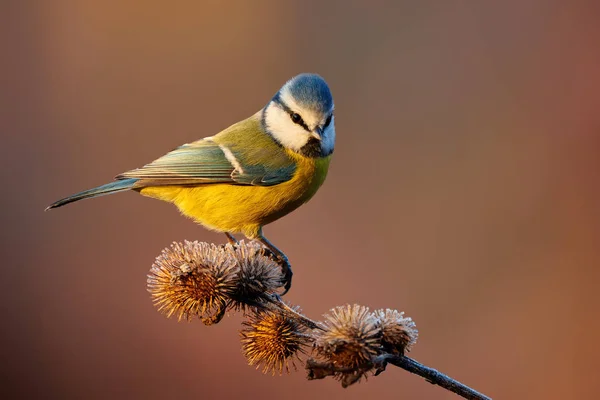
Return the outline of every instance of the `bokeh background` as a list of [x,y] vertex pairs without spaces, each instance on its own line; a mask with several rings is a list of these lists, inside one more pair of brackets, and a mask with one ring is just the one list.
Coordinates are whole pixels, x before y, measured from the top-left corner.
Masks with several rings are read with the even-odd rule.
[[0,2],[0,129],[2,148],[1,245],[2,255],[0,395],[4,398],[51,399],[276,398],[297,399],[364,398],[453,399],[451,394],[397,368],[344,391],[334,380],[307,382],[303,371],[275,378],[248,367],[238,344],[239,314],[213,327],[167,319],[154,310],[144,283],[153,258],[172,241],[187,239],[221,242],[225,239],[179,216],[174,207],[128,192],[43,213],[44,206],[61,197],[108,181],[118,173],[142,165],[181,144],[210,135],[258,110],[287,78],[304,71],[319,72],[329,81],[336,101],[337,148],[327,183],[310,203],[265,229],[268,236],[289,255],[296,272],[293,289],[286,297],[315,319],[336,305],[357,302],[374,308],[389,307],[403,310],[416,321],[422,335],[411,355],[497,399],[571,399],[600,397],[598,376],[600,193],[600,7],[596,1],[374,1],[288,2],[11,0]]

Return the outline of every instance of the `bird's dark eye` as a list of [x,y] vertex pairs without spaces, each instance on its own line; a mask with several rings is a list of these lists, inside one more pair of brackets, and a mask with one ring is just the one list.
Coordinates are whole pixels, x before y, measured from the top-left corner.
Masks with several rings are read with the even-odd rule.
[[297,124],[301,123],[302,119],[302,117],[297,113],[291,113],[290,116],[293,122]]
[[293,122],[298,125],[305,129],[306,131],[310,132],[309,128],[308,127],[302,118],[299,114],[294,112],[290,112],[290,117]]
[[331,122],[332,118],[332,114],[328,116],[327,120],[326,120],[324,125],[323,128],[327,128]]

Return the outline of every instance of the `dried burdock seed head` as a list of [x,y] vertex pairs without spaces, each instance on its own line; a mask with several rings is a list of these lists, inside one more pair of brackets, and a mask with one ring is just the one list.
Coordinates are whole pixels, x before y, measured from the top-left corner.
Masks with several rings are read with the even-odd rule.
[[267,255],[267,251],[257,242],[246,242],[242,240],[236,246],[226,245],[225,249],[239,269],[236,278],[236,285],[235,289],[231,295],[234,307],[245,309],[246,306],[259,306],[264,303],[265,299],[272,294],[276,293],[277,289],[283,286],[284,277],[280,265]]
[[268,311],[259,311],[250,315],[248,320],[243,323],[244,327],[241,332],[242,349],[250,365],[256,365],[257,369],[262,365],[264,373],[270,372],[280,374],[284,371],[289,372],[289,364],[296,368],[294,361],[300,353],[304,353],[304,348],[311,339],[305,326],[297,320],[280,313]]
[[184,318],[190,320],[193,316],[197,316],[207,325],[219,322],[223,316],[227,307],[229,297],[234,290],[238,268],[223,248],[207,243],[186,241],[182,243],[173,243],[171,247],[164,249],[156,259],[148,276],[148,289],[156,306],[169,317],[175,314],[180,320]]
[[415,324],[412,319],[408,317],[404,317],[404,313],[389,309],[384,310],[376,310],[374,314],[377,317],[379,326],[381,328],[382,336],[381,341],[384,348],[388,353],[393,354],[400,355],[405,353],[405,351],[410,351],[411,347],[416,343],[418,335],[418,331]]
[[348,305],[334,308],[325,318],[323,325],[324,330],[314,330],[316,336],[315,347],[317,354],[333,364],[336,369],[340,371],[336,376],[346,386],[355,382],[373,367],[372,360],[379,352],[381,348],[381,330],[374,315],[370,313],[367,307],[356,305]]

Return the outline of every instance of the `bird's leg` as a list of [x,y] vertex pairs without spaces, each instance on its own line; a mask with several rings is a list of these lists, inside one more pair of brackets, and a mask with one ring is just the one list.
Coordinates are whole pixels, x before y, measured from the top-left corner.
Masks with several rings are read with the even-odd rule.
[[225,234],[227,237],[229,243],[234,246],[238,244],[238,242],[234,236],[230,233],[229,232],[225,232]]
[[261,229],[257,238],[256,239],[262,243],[266,248],[272,252],[275,257],[277,262],[281,265],[282,271],[284,275],[284,290],[282,296],[288,292],[291,287],[292,279],[293,274],[291,266],[286,255],[269,241],[264,237]]

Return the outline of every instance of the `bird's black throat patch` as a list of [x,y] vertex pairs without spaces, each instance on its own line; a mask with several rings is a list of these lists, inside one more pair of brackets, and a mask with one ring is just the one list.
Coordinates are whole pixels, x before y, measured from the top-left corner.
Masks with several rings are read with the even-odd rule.
[[310,137],[306,144],[300,148],[299,153],[307,157],[314,158],[323,157],[329,154],[323,154],[323,150],[321,146],[321,141],[313,137]]

